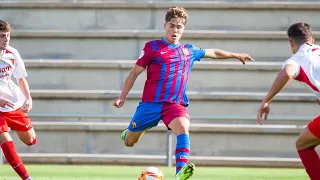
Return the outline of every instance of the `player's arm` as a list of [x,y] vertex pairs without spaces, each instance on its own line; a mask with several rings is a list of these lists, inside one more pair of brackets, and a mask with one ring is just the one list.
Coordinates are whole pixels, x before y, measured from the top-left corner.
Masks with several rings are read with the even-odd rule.
[[141,66],[137,65],[135,65],[131,70],[125,81],[122,91],[119,97],[119,99],[124,100],[125,100],[128,94],[132,88],[138,76],[142,73],[145,68]]
[[280,72],[277,76],[274,82],[269,91],[269,92],[263,101],[263,103],[270,103],[271,101],[288,83],[296,74],[297,72],[295,67],[291,64],[287,64]]
[[149,66],[152,58],[151,57],[151,48],[148,42],[145,46],[144,48],[141,52],[137,61],[135,64],[135,65],[131,70],[125,81],[122,91],[118,99],[115,100],[113,105],[119,108],[123,106],[125,102],[126,98],[128,94],[132,88],[138,76],[142,73],[145,68]]
[[258,116],[257,118],[260,124],[262,124],[262,118],[263,114],[265,114],[264,119],[266,120],[268,116],[270,109],[269,105],[273,98],[288,84],[290,80],[294,78],[297,73],[296,67],[295,66],[291,64],[287,64],[280,72],[277,76],[272,85],[268,93],[262,102],[258,111]]
[[29,85],[25,77],[27,77],[27,74],[25,66],[23,61],[18,51],[14,49],[13,51],[15,56],[15,67],[13,72],[13,76],[16,78],[18,86],[25,97],[26,99],[24,110],[25,112],[29,112],[32,108],[32,99],[30,93]]
[[248,54],[244,53],[238,53],[230,52],[219,49],[205,49],[205,53],[204,57],[206,58],[219,59],[227,59],[234,58],[239,59],[244,65],[246,60],[253,61],[254,61]]
[[28,112],[32,109],[32,97],[31,97],[29,85],[26,79],[24,78],[17,78],[17,83],[21,91],[25,97],[26,99],[26,104],[25,111]]

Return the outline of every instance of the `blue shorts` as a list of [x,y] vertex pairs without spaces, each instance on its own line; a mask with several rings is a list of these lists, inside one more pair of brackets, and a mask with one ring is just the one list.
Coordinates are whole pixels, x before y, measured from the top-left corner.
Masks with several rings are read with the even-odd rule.
[[173,103],[165,102],[140,102],[132,119],[128,127],[129,130],[133,132],[140,132],[153,127],[157,126],[160,120],[163,120],[164,124],[168,127],[168,126],[172,120],[178,117],[185,117],[188,119],[190,119],[186,109],[187,108],[182,105]]

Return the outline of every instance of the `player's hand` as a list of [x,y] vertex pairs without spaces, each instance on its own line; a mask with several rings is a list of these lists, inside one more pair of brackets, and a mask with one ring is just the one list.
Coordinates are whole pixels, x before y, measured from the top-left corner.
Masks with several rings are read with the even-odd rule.
[[235,56],[236,58],[240,60],[244,65],[246,61],[253,61],[255,60],[248,55],[249,54],[243,53],[237,53]]
[[0,107],[5,108],[7,107],[14,108],[14,104],[4,99],[0,99]]
[[320,100],[318,99],[317,98],[317,102],[320,106]]
[[113,104],[115,107],[120,108],[124,105],[125,101],[125,100],[119,98],[115,100]]
[[31,111],[32,107],[32,99],[27,99],[29,100],[26,100],[24,108],[23,106],[23,111],[27,113],[27,112]]
[[[262,102],[258,111],[257,119],[260,125],[262,125],[262,119],[267,120],[269,112],[270,112],[270,108],[269,103],[266,103]],[[264,119],[263,117],[264,114]]]

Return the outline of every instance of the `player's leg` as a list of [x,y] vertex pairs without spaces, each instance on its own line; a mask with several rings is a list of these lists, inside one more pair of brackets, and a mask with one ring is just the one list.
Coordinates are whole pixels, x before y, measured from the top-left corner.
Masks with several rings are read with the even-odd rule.
[[190,123],[188,118],[180,116],[172,120],[172,121],[169,125],[169,127],[174,133],[177,137],[176,142],[176,149],[175,153],[176,161],[176,176],[177,180],[186,180],[190,178],[193,174],[195,169],[195,165],[193,163],[189,163],[190,151],[189,127]]
[[22,111],[22,108],[12,112],[8,115],[8,118],[12,120],[8,122],[8,124],[11,128],[11,129],[16,131],[18,135],[20,140],[24,143],[29,146],[35,145],[37,140],[35,131],[33,127],[30,119],[26,113]]
[[140,140],[144,133],[153,127],[158,125],[159,122],[161,118],[161,109],[163,105],[163,103],[144,102],[140,102],[132,119],[127,129],[122,132],[121,135],[121,139],[125,141],[125,145],[128,147],[132,147]]
[[137,132],[133,132],[128,129],[124,130],[121,134],[121,139],[124,140],[125,144],[127,147],[131,147],[135,146],[135,145],[141,138],[148,129],[142,130],[144,131]]
[[7,120],[4,116],[2,112],[0,115],[0,145],[4,155],[7,161],[21,178],[24,180],[31,180],[31,178],[28,173],[24,166],[24,165],[21,159],[18,155],[16,151],[15,146],[11,137],[8,132],[8,129]]
[[177,137],[176,144],[176,149],[175,153],[176,161],[176,178],[179,180],[184,180],[188,179],[192,176],[195,169],[195,168],[194,164],[190,163],[189,164],[190,148],[189,128],[190,124],[190,118],[185,107],[182,106],[177,104],[173,104],[165,103],[163,110],[162,118],[164,123],[168,126],[167,127],[171,129]]
[[16,131],[18,135],[20,140],[24,143],[29,146],[35,145],[37,141],[36,136],[36,134],[34,128],[32,128],[26,131]]
[[320,179],[320,173],[319,169],[320,165],[320,161],[319,156],[315,150],[315,147],[320,144],[320,116],[316,118],[311,122],[308,125],[300,135],[297,140],[296,142],[296,146],[298,153],[307,172],[311,180],[316,180]]

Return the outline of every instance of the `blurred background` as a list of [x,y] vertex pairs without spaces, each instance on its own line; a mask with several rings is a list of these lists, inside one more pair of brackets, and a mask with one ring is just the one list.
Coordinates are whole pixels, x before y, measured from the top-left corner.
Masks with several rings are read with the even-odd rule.
[[127,148],[120,139],[120,132],[126,128],[140,99],[145,79],[145,72],[139,77],[123,108],[117,109],[112,106],[113,100],[118,97],[124,81],[145,43],[152,39],[160,39],[165,33],[163,27],[165,11],[172,6],[184,6],[189,14],[186,30],[181,42],[188,43],[204,48],[218,48],[230,51],[248,53],[257,61],[244,66],[236,60],[217,60],[205,59],[196,63],[189,79],[188,93],[190,100],[189,110],[192,120],[190,131],[191,137],[191,161],[198,165],[209,166],[246,166],[303,167],[295,150],[295,140],[306,124],[318,115],[318,106],[313,95],[301,85],[292,81],[284,92],[279,94],[271,106],[270,120],[260,127],[256,120],[256,113],[261,101],[271,85],[283,62],[292,54],[285,31],[291,24],[302,21],[312,24],[315,38],[319,39],[320,21],[320,5],[318,0],[300,1],[293,0],[281,1],[258,0],[244,1],[240,0],[202,1],[158,0],[153,1],[139,0],[110,1],[106,0],[95,1],[83,0],[46,1],[42,0],[0,1],[0,18],[12,24],[11,46],[17,48],[25,62],[34,103],[33,109],[30,113],[37,134],[38,142],[34,147],[28,147],[18,141],[14,132],[10,133],[15,137],[17,149],[25,163],[93,164],[140,165],[150,164],[169,165],[167,159],[168,150],[175,150],[175,137],[167,134],[166,128],[162,125],[151,130],[143,137],[136,147]]

